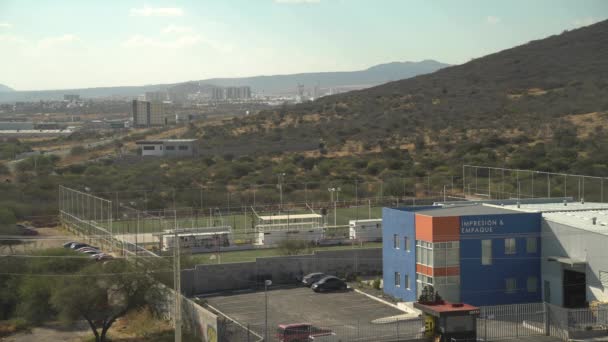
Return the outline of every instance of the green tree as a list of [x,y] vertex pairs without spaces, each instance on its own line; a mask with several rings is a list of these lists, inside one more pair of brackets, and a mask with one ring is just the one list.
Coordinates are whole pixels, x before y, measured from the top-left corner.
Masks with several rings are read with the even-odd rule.
[[278,245],[279,251],[280,249],[281,254],[288,255],[296,255],[300,254],[309,247],[309,243],[307,241],[297,240],[288,240],[290,239],[281,241]]
[[13,252],[13,246],[17,245],[22,242],[15,237],[20,233],[15,225],[16,223],[16,217],[14,213],[11,209],[4,207],[0,207],[0,236],[5,237],[2,239],[0,239],[0,247],[4,248],[7,247],[10,249],[11,253]]
[[55,291],[51,299],[51,303],[63,319],[70,321],[84,319],[88,322],[97,342],[103,342],[107,340],[107,332],[115,321],[130,311],[149,306],[153,308],[165,298],[164,288],[160,287],[156,280],[142,266],[138,268],[123,260],[116,260],[105,264],[97,263],[82,270],[78,279],[68,279]]
[[81,155],[85,154],[87,151],[85,147],[80,145],[76,145],[78,146],[74,146],[70,151],[70,154],[74,156]]

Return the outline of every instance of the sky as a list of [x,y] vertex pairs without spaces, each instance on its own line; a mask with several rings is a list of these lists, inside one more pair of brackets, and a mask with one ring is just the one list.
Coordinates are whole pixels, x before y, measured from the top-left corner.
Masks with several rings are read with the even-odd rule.
[[430,59],[452,64],[460,64],[481,56],[603,20],[608,19],[608,1],[602,0],[365,0],[145,0],[0,0],[0,83],[18,90],[62,89],[92,87],[170,83],[218,77],[234,77],[305,72],[359,70],[381,63]]

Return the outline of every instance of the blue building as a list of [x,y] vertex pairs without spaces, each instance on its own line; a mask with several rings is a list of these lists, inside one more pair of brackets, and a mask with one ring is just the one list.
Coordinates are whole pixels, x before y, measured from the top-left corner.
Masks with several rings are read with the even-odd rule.
[[506,209],[498,206],[478,204],[469,205],[422,207],[395,209],[383,208],[383,272],[385,293],[406,301],[415,301],[425,285],[432,285],[446,301],[465,302],[476,306],[536,302],[541,301],[541,251],[540,244],[541,214],[537,212],[532,213]]

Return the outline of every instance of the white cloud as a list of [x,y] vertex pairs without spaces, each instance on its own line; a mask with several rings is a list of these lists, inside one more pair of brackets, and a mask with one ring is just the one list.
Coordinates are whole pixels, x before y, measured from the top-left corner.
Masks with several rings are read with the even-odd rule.
[[163,29],[162,32],[166,34],[171,34],[178,33],[176,34],[190,33],[194,30],[190,27],[181,26],[173,25],[171,24]]
[[599,20],[592,17],[587,17],[585,18],[579,18],[573,21],[573,25],[578,28],[579,27],[588,26],[593,24],[599,21]]
[[58,45],[67,44],[79,41],[80,40],[76,35],[70,34],[65,34],[61,36],[52,37],[48,37],[43,39],[38,42],[38,46],[44,48],[53,47]]
[[491,25],[495,25],[501,22],[501,19],[499,17],[490,15],[486,17],[486,23]]
[[144,47],[158,48],[175,49],[193,47],[199,45],[205,45],[219,52],[226,53],[233,51],[233,46],[225,42],[210,39],[201,34],[197,33],[193,28],[173,25],[169,25],[162,30],[163,35],[155,36],[148,36],[139,34],[133,35],[123,42],[122,46],[127,48]]
[[0,28],[5,28],[7,29],[12,27],[12,24],[8,23],[0,23]]
[[142,8],[131,8],[130,12],[130,16],[141,16],[148,17],[152,16],[167,17],[174,17],[183,16],[184,12],[182,8],[170,7],[149,7],[145,6]]
[[321,0],[274,0],[275,3],[280,4],[316,4],[321,2]]

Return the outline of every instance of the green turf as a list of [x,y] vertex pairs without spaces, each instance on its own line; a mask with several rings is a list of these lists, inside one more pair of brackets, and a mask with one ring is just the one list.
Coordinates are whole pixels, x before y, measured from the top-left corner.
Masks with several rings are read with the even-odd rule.
[[[284,255],[284,252],[280,249],[274,248],[272,249],[263,249],[240,251],[224,252],[220,253],[219,261],[224,263],[255,261],[256,257],[267,257]],[[367,243],[362,245],[356,245],[352,246],[348,245],[337,246],[319,247],[303,250],[298,254],[310,254],[317,250],[321,251],[334,250],[340,250],[356,248],[379,248],[383,245],[380,241],[379,243]],[[213,264],[218,263],[218,260],[215,254],[205,253],[207,254],[198,254],[189,256],[188,264]]]
[[[177,222],[180,228],[203,227],[228,225],[232,227],[235,232],[252,231],[255,224],[255,219],[249,211],[247,214],[240,213],[228,215],[216,216],[210,221],[208,217],[200,217],[180,218]],[[160,232],[165,229],[171,229],[174,222],[170,219],[166,220],[164,225],[158,219],[143,219],[137,225],[137,220],[119,220],[113,222],[113,232],[118,234],[133,233],[137,232],[144,233]],[[348,225],[348,221],[355,219],[381,218],[382,214],[382,207],[371,207],[371,211],[366,207],[358,207],[356,208],[338,208],[336,212],[336,224],[340,226],[344,226]],[[327,225],[334,225],[334,209],[329,207],[327,217]],[[291,212],[291,214],[310,213],[305,211]],[[259,213],[257,214],[264,215],[269,213]]]

